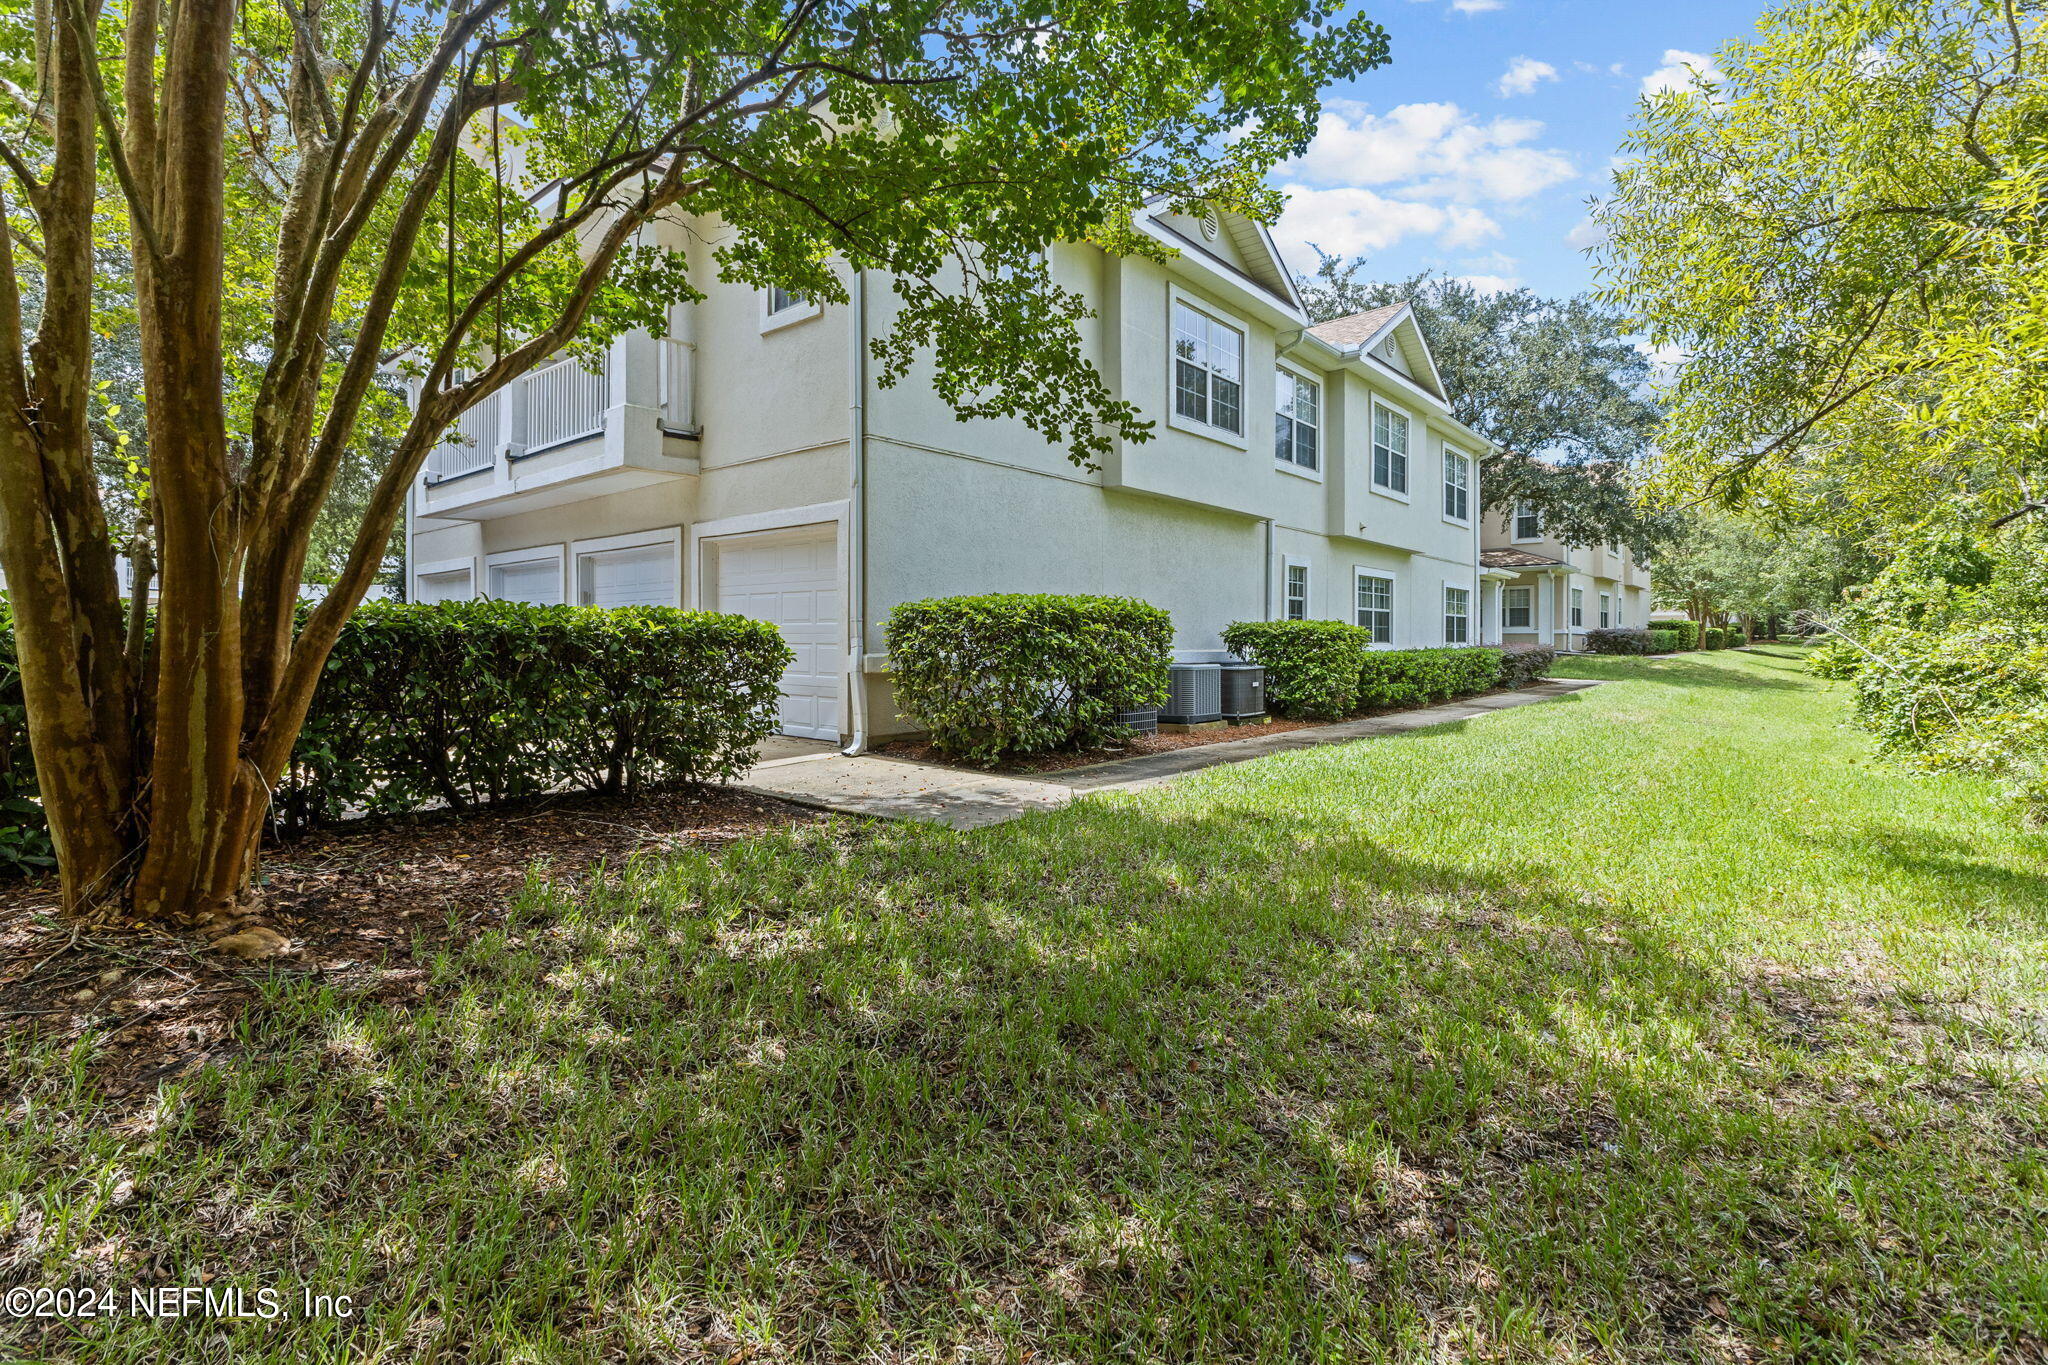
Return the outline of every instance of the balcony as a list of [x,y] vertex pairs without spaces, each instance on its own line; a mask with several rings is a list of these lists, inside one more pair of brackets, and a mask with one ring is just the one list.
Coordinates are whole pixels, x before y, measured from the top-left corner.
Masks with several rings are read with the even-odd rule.
[[566,356],[535,369],[462,414],[427,460],[419,488],[418,515],[455,520],[482,520],[670,482],[697,474],[693,347],[685,341],[634,334],[616,340],[596,370]]

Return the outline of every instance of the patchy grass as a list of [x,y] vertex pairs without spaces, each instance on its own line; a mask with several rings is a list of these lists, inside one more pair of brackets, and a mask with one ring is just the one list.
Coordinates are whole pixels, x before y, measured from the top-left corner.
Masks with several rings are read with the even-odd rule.
[[2018,829],[1981,784],[1875,768],[1832,697],[1776,652],[1575,663],[1562,671],[1614,681],[1561,702],[1387,739],[1288,754],[974,833],[836,822],[630,868],[575,895],[535,880],[499,927],[432,958],[430,988],[409,1004],[283,981],[241,1019],[238,1058],[119,1109],[91,1087],[89,1049],[15,1038],[0,1170],[0,1274],[28,1284],[196,1283],[356,1294],[348,1320],[11,1325],[37,1359],[738,1360],[1972,1360],[2039,1358],[2048,1340],[2045,841]]

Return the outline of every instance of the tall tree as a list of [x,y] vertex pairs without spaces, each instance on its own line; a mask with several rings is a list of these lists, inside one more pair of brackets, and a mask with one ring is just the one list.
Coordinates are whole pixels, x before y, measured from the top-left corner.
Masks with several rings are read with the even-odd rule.
[[2048,507],[2048,437],[2048,214],[2048,155],[2040,138],[2048,119],[2048,20],[2040,4],[2001,0],[1896,0],[1854,5],[1798,0],[1764,16],[1757,39],[1723,48],[1707,78],[1645,101],[1597,220],[1606,231],[1599,261],[1609,301],[1637,317],[1656,343],[1685,354],[1660,442],[1668,494],[1873,521],[1903,533],[1933,517],[1983,529]]
[[[550,354],[642,327],[660,334],[672,304],[694,297],[682,265],[644,231],[668,212],[716,216],[731,229],[716,258],[728,278],[845,301],[833,260],[894,279],[905,308],[876,353],[891,378],[922,348],[935,354],[941,392],[966,412],[1017,416],[1082,460],[1147,428],[1081,358],[1078,299],[1052,288],[1031,264],[1050,241],[1090,238],[1124,254],[1157,254],[1130,218],[1153,195],[1273,216],[1263,173],[1313,135],[1319,87],[1385,60],[1385,33],[1335,0],[918,0],[880,7],[865,0],[436,0],[405,6],[383,0],[0,0],[11,40],[0,57],[0,565],[9,580],[33,752],[71,906],[119,898],[143,918],[207,911],[247,894],[267,806],[331,646],[374,576],[407,488],[453,418]],[[92,455],[97,253],[118,241],[132,260],[160,593],[153,632],[124,610]],[[316,519],[395,359],[409,363],[419,386],[330,594],[295,629],[293,603]],[[993,262],[965,292],[940,287],[951,262]],[[520,178],[482,148],[516,142]],[[40,291],[29,307],[17,282],[33,271]]]
[[1754,519],[1711,509],[1685,515],[1659,549],[1653,584],[1658,605],[1683,609],[1694,619],[1706,624],[1734,618],[1750,629],[1769,618],[1827,610],[1839,602],[1846,587],[1867,580],[1876,569],[1854,545],[1817,528],[1792,525],[1770,527]]
[[1526,288],[1486,293],[1457,278],[1426,271],[1399,282],[1365,278],[1366,259],[1321,255],[1316,271],[1297,280],[1312,320],[1322,322],[1398,302],[1410,302],[1445,382],[1453,415],[1501,448],[1482,465],[1482,493],[1488,510],[1504,510],[1525,499],[1541,511],[1545,526],[1572,544],[1622,543],[1647,555],[1665,528],[1660,518],[1640,508],[1633,476],[1662,415],[1647,393],[1650,365],[1631,339],[1626,315],[1581,296],[1562,300],[1545,299]]

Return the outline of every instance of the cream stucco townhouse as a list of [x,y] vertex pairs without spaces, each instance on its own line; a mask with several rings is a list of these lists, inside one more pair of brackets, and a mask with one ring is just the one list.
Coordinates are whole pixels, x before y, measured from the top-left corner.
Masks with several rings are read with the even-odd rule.
[[1506,644],[1546,644],[1565,651],[1585,648],[1585,631],[1597,628],[1647,628],[1653,606],[1649,569],[1622,546],[1573,547],[1545,533],[1538,510],[1519,502],[1510,511],[1488,514],[1483,528],[1481,564],[1499,598],[1492,608]]
[[795,650],[779,718],[787,734],[858,743],[908,728],[893,709],[882,623],[898,602],[940,595],[1014,590],[1138,596],[1171,611],[1181,660],[1225,659],[1220,632],[1232,620],[1301,617],[1364,623],[1390,648],[1492,642],[1501,634],[1492,585],[1514,575],[1481,565],[1479,458],[1486,444],[1454,419],[1413,314],[1402,304],[1313,327],[1266,230],[1225,212],[1182,216],[1159,205],[1140,213],[1141,227],[1180,252],[1170,261],[1118,258],[1086,244],[1061,244],[1049,254],[1053,279],[1094,306],[1083,344],[1112,390],[1156,421],[1155,440],[1119,446],[1096,470],[1081,469],[1018,422],[959,419],[925,384],[876,385],[864,343],[889,328],[894,297],[885,278],[849,279],[850,305],[832,307],[716,279],[703,244],[718,237],[715,224],[661,224],[678,249],[688,239],[703,301],[676,309],[667,339],[628,335],[612,345],[601,373],[564,359],[534,371],[463,417],[458,438],[438,450],[409,499],[410,593],[423,601],[486,595],[542,603],[658,603],[738,612],[775,622]]

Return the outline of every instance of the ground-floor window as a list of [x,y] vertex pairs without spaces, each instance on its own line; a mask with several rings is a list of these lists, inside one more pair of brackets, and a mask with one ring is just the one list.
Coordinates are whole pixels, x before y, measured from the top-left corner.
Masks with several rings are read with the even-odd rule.
[[1451,644],[1463,644],[1469,641],[1470,593],[1469,589],[1446,586],[1445,591],[1445,641]]
[[1573,586],[1570,590],[1569,624],[1575,629],[1584,626],[1584,589]]
[[1603,592],[1599,597],[1599,624],[1602,629],[1608,628],[1612,624],[1611,615],[1611,595]]
[[1288,620],[1304,620],[1308,618],[1309,572],[1307,564],[1291,563],[1286,565],[1284,575],[1284,618]]
[[1393,579],[1360,571],[1356,580],[1356,624],[1368,630],[1374,643],[1391,643],[1393,631]]
[[1528,586],[1513,586],[1505,589],[1503,601],[1504,625],[1511,629],[1528,629],[1533,627],[1533,589]]

